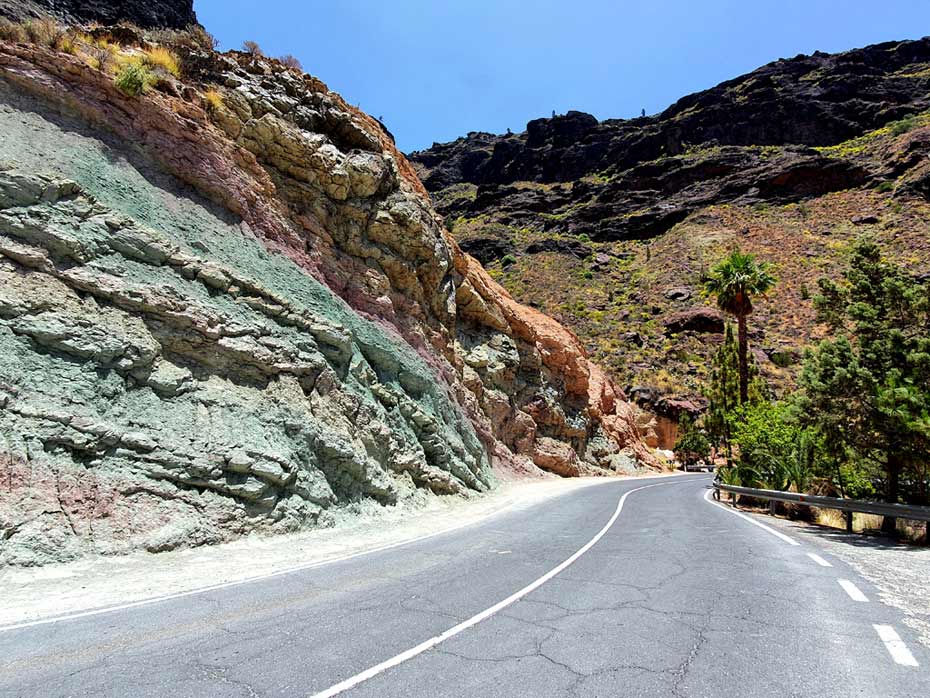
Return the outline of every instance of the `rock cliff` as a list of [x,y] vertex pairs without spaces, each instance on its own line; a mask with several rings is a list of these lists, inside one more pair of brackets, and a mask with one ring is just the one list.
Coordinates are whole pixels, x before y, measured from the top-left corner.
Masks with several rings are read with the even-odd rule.
[[524,133],[503,135],[476,133],[412,154],[410,158],[461,247],[478,258],[518,298],[565,322],[579,337],[591,354],[639,395],[694,397],[704,386],[710,356],[721,338],[722,320],[697,322],[708,313],[699,294],[703,273],[736,244],[775,263],[781,282],[755,316],[757,359],[770,383],[779,390],[789,389],[803,344],[818,337],[810,299],[820,276],[833,273],[847,241],[866,231],[878,235],[890,255],[924,274],[929,259],[923,219],[926,200],[919,187],[930,94],[930,38],[891,42],[831,55],[820,53],[780,61],[680,100],[656,116],[600,121],[579,111],[529,122]]
[[113,24],[123,21],[144,28],[182,29],[197,22],[193,7],[193,0],[0,0],[0,16],[19,21],[51,16],[65,23],[92,22],[103,24]]
[[359,502],[395,503],[416,496],[486,490],[500,474],[632,472],[655,463],[639,432],[646,420],[589,358],[573,334],[537,311],[520,305],[450,239],[410,165],[378,122],[348,105],[320,81],[265,58],[239,53],[217,54],[184,32],[157,34],[180,59],[184,79],[154,67],[152,84],[135,96],[116,88],[113,65],[149,60],[150,40],[127,28],[71,34],[67,47],[0,40],[0,428],[0,564],[40,564],[95,552],[155,551],[220,541],[251,531],[284,531],[325,524],[336,507]]

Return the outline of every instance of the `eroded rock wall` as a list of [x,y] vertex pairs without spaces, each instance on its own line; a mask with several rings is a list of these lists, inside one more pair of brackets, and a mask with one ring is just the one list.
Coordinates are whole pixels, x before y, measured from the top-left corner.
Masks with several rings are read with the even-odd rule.
[[[185,56],[193,81],[165,80],[158,90],[133,98],[116,91],[111,76],[74,56],[35,46],[0,44],[0,432],[0,562],[34,564],[74,557],[89,551],[110,553],[214,542],[254,530],[292,530],[325,522],[332,508],[361,499],[391,504],[419,492],[454,493],[487,489],[497,472],[574,474],[631,471],[654,463],[637,430],[635,410],[591,362],[574,336],[549,318],[516,303],[449,239],[408,163],[377,122],[349,106],[320,82],[257,57],[205,54]],[[222,105],[208,115],[202,92],[210,84],[222,94]]]

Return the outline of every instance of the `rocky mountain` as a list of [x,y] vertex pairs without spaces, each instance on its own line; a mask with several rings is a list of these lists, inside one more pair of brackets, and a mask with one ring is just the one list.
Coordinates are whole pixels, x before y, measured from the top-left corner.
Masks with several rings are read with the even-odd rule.
[[[0,447],[0,564],[40,564],[86,554],[165,549],[216,542],[256,530],[274,532],[325,524],[339,506],[371,502],[388,505],[431,494],[481,492],[502,476],[630,472],[657,464],[643,437],[650,422],[591,361],[572,333],[541,313],[518,303],[448,236],[412,168],[377,121],[352,107],[319,80],[257,55],[213,52],[201,29],[145,34],[128,26],[44,33],[0,25]],[[183,16],[191,3],[167,1],[147,4]]]
[[926,222],[930,39],[884,43],[834,55],[820,53],[776,61],[751,73],[680,100],[658,115],[635,119],[601,121],[580,111],[529,122],[524,133],[501,135],[475,133],[409,156],[461,247],[478,258],[515,297],[556,317],[574,330],[591,353],[645,401],[672,417],[683,409],[698,410],[710,354],[720,339],[724,319],[699,296],[702,274],[730,248],[738,245],[774,263],[781,280],[774,293],[760,304],[754,321],[756,358],[776,391],[790,388],[802,347],[819,336],[810,299],[820,276],[833,274],[848,242],[864,232],[878,236],[891,256],[924,275],[930,262]]
[[158,28],[179,29],[198,24],[193,8],[193,0],[83,0],[0,0],[0,15],[16,22],[50,16],[67,23],[82,22],[93,22],[106,25],[124,21],[142,28]]

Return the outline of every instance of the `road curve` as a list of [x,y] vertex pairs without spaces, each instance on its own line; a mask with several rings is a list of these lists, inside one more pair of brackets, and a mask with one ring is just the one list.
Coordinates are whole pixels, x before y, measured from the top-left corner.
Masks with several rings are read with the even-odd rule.
[[787,696],[904,698],[930,695],[930,657],[901,621],[900,613],[881,604],[874,589],[841,561],[805,544],[795,545],[703,498],[710,480],[704,475],[661,480],[621,481],[585,488],[529,508],[503,513],[485,522],[412,544],[290,574],[124,610],[0,632],[0,697],[180,697],[445,696],[661,696],[714,697]]

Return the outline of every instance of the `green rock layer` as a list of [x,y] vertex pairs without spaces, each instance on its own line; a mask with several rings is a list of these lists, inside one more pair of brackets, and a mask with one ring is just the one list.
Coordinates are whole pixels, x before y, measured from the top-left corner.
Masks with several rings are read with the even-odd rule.
[[72,558],[89,551],[113,553],[139,548],[159,550],[218,541],[252,530],[287,531],[323,522],[332,507],[365,497],[392,504],[418,485],[439,493],[486,489],[493,481],[486,456],[471,426],[410,347],[351,310],[344,302],[285,256],[268,253],[244,226],[172,178],[155,170],[126,144],[69,117],[55,114],[0,80],[0,384],[0,451],[9,462],[0,489],[0,524],[7,533],[0,547],[0,563],[35,564]]

